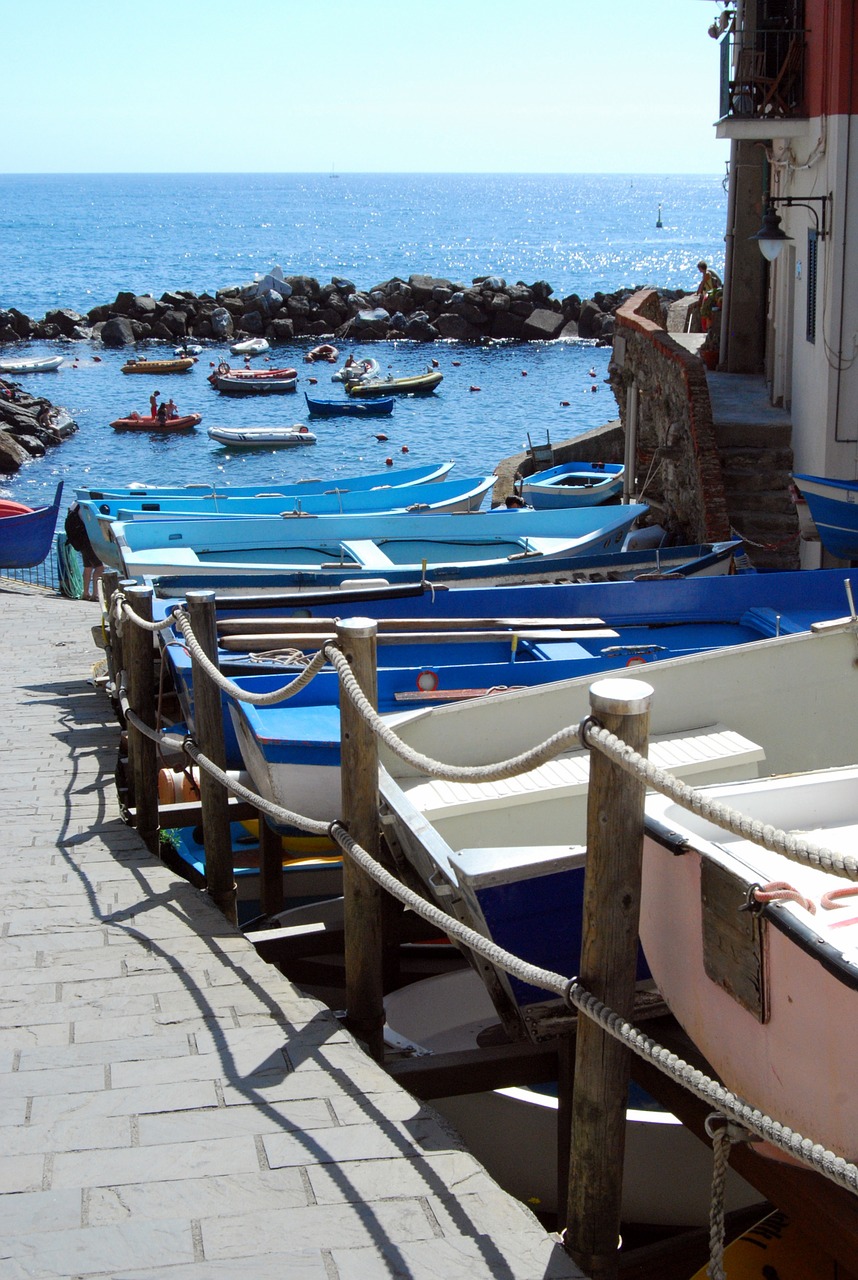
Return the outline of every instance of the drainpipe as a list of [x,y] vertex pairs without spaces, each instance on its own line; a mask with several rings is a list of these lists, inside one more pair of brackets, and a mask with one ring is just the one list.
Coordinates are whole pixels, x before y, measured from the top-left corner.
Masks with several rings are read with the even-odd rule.
[[728,201],[725,240],[725,265],[722,295],[721,326],[719,349],[719,366],[729,371],[730,319],[734,249],[737,169],[738,165],[738,145],[736,139],[731,139],[730,151],[728,194]]
[[636,381],[633,377],[627,388],[626,401],[626,431],[624,465],[624,477],[622,503],[627,505],[631,502],[635,480],[635,473],[636,445],[638,421],[638,386]]

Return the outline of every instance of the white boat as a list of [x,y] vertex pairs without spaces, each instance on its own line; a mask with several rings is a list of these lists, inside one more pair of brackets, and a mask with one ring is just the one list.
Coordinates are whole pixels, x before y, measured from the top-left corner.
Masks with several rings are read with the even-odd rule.
[[226,447],[237,448],[292,447],[316,444],[317,436],[305,425],[296,425],[289,427],[209,427],[207,433],[210,439]]
[[[558,1102],[556,1086],[507,1088],[460,1096],[433,1098],[431,1105],[453,1124],[470,1151],[505,1190],[544,1214],[557,1211],[558,1159]],[[706,1223],[711,1199],[712,1153],[671,1114],[658,1107],[644,1092],[633,1085],[626,1114],[622,1212],[624,1222],[690,1227]],[[487,1032],[495,1044],[499,1037],[497,1013],[477,973],[468,969],[418,981],[389,994],[385,1000],[387,1050],[427,1054],[475,1050]],[[728,1211],[759,1202],[759,1192],[728,1170],[725,1205]]]
[[[858,1114],[854,1094],[855,1057],[858,1052],[858,887],[848,879],[798,862],[700,819],[661,795],[647,800],[641,911],[641,938],[651,971],[672,1013],[709,1062],[726,1087],[789,1128],[854,1162],[858,1159]],[[858,854],[858,767],[848,766],[705,788],[707,796],[757,821],[855,859]],[[778,1149],[766,1144],[765,1154],[780,1155]]]
[[63,362],[63,356],[50,356],[46,357],[35,357],[15,359],[0,359],[0,374],[23,374],[54,371],[60,368]]
[[332,381],[356,384],[373,380],[381,376],[380,363],[371,357],[347,363],[331,376]]
[[230,353],[244,355],[254,355],[264,353],[270,349],[270,344],[266,339],[257,337],[243,340],[235,343],[230,346]]
[[[521,776],[494,783],[448,782],[424,777],[382,748],[381,793],[388,825],[425,886],[446,908],[514,953],[560,972],[575,973],[575,917],[580,914],[589,757],[575,749]],[[647,665],[645,679],[653,688],[650,758],[696,786],[819,767],[850,765],[858,758],[858,718],[855,713],[855,620],[835,629],[806,632]],[[589,712],[590,676],[474,701],[396,715],[388,719],[409,746],[438,760],[454,764],[483,764],[523,752],[563,728],[579,723]],[[553,1011],[546,995],[482,964],[481,971],[506,1026],[539,1037],[539,1023]],[[520,904],[499,908],[499,885],[525,885],[535,907],[529,919],[522,919]]]
[[538,509],[600,504],[618,496],[622,492],[625,470],[623,464],[568,462],[524,478],[517,485],[517,491],[526,503]]
[[174,355],[178,357],[195,356],[202,354],[204,348],[199,343],[184,343],[174,348]]

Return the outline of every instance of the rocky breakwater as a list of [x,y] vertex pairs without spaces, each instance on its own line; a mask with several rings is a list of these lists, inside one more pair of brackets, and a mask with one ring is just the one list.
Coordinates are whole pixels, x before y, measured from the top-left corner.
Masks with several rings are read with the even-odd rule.
[[[611,343],[614,325],[613,312],[637,290],[625,289],[583,300],[575,294],[558,301],[547,282],[509,284],[500,276],[479,277],[468,284],[416,273],[406,279],[394,278],[363,291],[347,278],[335,277],[326,285],[307,275],[286,276],[275,266],[268,274],[248,285],[238,285],[199,295],[185,290],[163,293],[160,299],[121,291],[114,302],[93,308],[85,316],[66,308],[52,311],[36,322],[14,308],[0,311],[0,344],[36,339],[100,340],[105,346],[121,347],[152,339],[175,343],[190,338],[223,342],[257,335],[277,344],[303,338],[333,337],[354,342],[402,338],[424,342],[446,339],[469,341],[508,339],[525,341],[577,338]],[[682,295],[681,291],[660,293],[666,303]]]
[[0,474],[14,474],[28,458],[44,456],[48,447],[57,445],[77,430],[77,425],[65,409],[55,406],[45,398],[32,396],[7,379],[0,379]]

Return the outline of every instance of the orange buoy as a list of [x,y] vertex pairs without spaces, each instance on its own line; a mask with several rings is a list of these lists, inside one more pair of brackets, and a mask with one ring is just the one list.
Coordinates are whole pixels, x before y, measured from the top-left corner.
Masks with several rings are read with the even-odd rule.
[[461,365],[461,361],[455,361],[455,359],[452,363],[453,367],[460,367]]
[[598,386],[596,385],[592,385],[590,389],[593,393],[597,392],[598,390]]
[[101,357],[96,355],[94,356],[93,357],[93,362],[101,362]]
[[389,466],[393,466],[393,461],[392,457],[387,457],[385,460],[385,465]]
[[527,377],[527,372],[526,370],[522,370],[521,372],[521,376],[523,377]]
[[314,377],[310,377],[309,379],[308,377],[308,382],[312,385],[316,385],[318,381],[318,379]]
[[471,385],[469,389],[472,392],[477,392],[481,390],[480,386],[475,385]]
[[405,454],[409,453],[409,449],[407,445],[403,445],[401,448],[401,453]]
[[564,400],[560,402],[561,407],[568,407],[570,406],[570,402],[566,400]]
[[380,442],[385,442],[388,440],[388,436],[383,433],[376,433],[375,438]]

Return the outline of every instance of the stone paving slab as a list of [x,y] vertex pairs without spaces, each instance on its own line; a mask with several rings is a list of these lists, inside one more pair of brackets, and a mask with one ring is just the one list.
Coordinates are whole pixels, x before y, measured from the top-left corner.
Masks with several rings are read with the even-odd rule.
[[108,699],[92,683],[94,606],[0,582],[7,676],[0,690],[0,714],[6,733],[0,793],[5,818],[0,855],[0,963],[5,980],[0,995],[0,1275],[9,1280],[231,1280],[240,1274],[263,1280],[378,1280],[401,1276],[421,1280],[572,1280],[582,1274],[526,1207],[502,1192],[432,1109],[416,1101],[374,1064],[323,1005],[299,992],[227,923],[207,898],[156,861],[120,820],[113,783],[119,732]]

